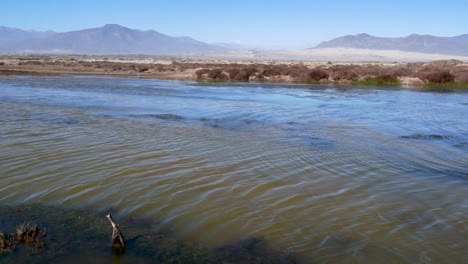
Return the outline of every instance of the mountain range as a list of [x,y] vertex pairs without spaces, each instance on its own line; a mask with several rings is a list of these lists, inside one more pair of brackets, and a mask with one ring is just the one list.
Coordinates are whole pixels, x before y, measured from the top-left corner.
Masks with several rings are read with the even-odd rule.
[[451,37],[440,37],[429,35],[422,35],[414,34],[404,37],[391,38],[389,37],[378,37],[363,33],[362,34],[342,36],[331,40],[322,42],[314,48],[352,48],[378,50],[396,50],[412,52],[453,55],[468,56],[468,34]]
[[[109,54],[137,54],[160,55],[187,53],[193,53],[220,52],[228,50],[238,50],[246,48],[236,44],[224,43],[210,44],[187,37],[174,37],[152,30],[146,30],[132,29],[115,24],[108,24],[101,27],[59,33],[52,31],[34,31],[0,26],[0,53],[48,53],[71,54],[94,54],[98,55]],[[362,32],[362,34],[342,36],[321,43],[312,49],[335,48],[348,48],[378,50],[394,50],[423,53],[468,56],[468,34],[451,37],[440,37],[429,35],[420,35],[414,34],[404,37],[391,38],[387,37],[375,37]]]
[[57,33],[52,31],[41,32],[37,31],[28,31],[14,28],[0,27],[0,52],[20,53],[54,53],[77,54],[172,54],[190,52],[199,52],[218,51],[224,49],[221,47],[205,43],[189,37],[172,37],[153,30],[144,30],[132,29],[115,24],[107,24],[102,27],[86,29],[61,33]]

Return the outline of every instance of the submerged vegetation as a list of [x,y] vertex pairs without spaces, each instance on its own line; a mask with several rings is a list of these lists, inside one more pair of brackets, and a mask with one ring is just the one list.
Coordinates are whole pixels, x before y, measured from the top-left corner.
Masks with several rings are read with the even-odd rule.
[[[1,228],[13,229],[17,222],[34,219],[41,225],[26,223],[18,225],[15,233],[8,234],[0,232],[0,263],[61,263],[71,259],[77,262],[104,263],[117,263],[121,261],[127,263],[298,263],[291,255],[278,252],[268,247],[262,238],[251,237],[233,244],[214,249],[206,248],[202,245],[179,239],[172,231],[158,223],[151,223],[141,220],[120,218],[119,223],[125,228],[126,242],[120,240],[119,232],[112,226],[113,239],[109,244],[109,223],[105,219],[104,214],[81,210],[65,210],[60,208],[43,206],[39,205],[12,207],[0,205],[0,218]],[[42,226],[47,226],[47,237],[45,230]]]
[[27,248],[28,252],[37,253],[43,248],[44,244],[44,238],[46,234],[46,230],[40,227],[36,224],[24,223],[17,226],[16,233],[7,234],[7,233],[0,232],[0,254],[5,253],[12,253],[15,249],[18,244],[24,245]]

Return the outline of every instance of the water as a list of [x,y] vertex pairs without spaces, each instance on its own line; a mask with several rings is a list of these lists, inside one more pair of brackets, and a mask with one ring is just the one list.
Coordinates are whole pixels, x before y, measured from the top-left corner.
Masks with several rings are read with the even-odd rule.
[[174,229],[184,239],[215,248],[250,237],[263,238],[272,248],[298,256],[306,262],[377,262],[384,258],[390,262],[408,262],[462,263],[468,259],[468,145],[468,92],[439,93],[385,88],[269,84],[204,84],[189,82],[87,77],[18,77],[0,79],[0,203],[15,205],[34,203],[101,210],[112,208],[118,217],[128,216],[158,221]]

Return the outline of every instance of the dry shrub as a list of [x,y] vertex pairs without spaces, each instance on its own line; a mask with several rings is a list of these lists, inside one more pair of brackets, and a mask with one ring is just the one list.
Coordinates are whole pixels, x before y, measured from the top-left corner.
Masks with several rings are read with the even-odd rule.
[[261,76],[270,77],[277,76],[281,75],[281,71],[272,67],[273,68],[268,68],[263,70],[260,74]]
[[452,71],[450,72],[455,76],[455,80],[459,82],[468,82],[468,67],[454,67]]
[[310,79],[314,80],[315,81],[319,81],[323,79],[327,79],[329,78],[329,74],[324,70],[319,68],[315,68],[310,71],[309,74]]
[[208,72],[208,77],[214,80],[218,80],[220,81],[227,80],[228,78],[228,76],[224,73],[223,73],[221,69],[213,69]]
[[366,72],[365,71],[365,75],[370,76],[378,76],[387,74],[386,69],[384,69],[381,65],[377,65],[371,64],[372,65],[368,65],[365,67],[364,68]]
[[424,71],[420,74],[420,79],[427,82],[440,83],[447,83],[452,82],[455,80],[455,76],[451,74],[448,70],[432,69]]
[[147,67],[140,67],[142,68],[138,68],[138,72],[141,72],[139,73],[144,72],[145,72],[149,70],[149,68]]
[[246,67],[242,67],[235,75],[230,72],[229,73],[230,76],[234,76],[230,79],[232,80],[239,81],[249,81],[251,76],[255,76],[255,74],[258,70],[253,66],[250,66]]
[[358,79],[358,75],[355,73],[355,69],[359,66],[351,65],[336,65],[331,68],[330,69],[331,73],[330,74],[332,79],[337,81],[340,80],[348,80],[352,81]]
[[398,77],[406,76],[411,77],[417,77],[417,71],[421,66],[421,64],[417,65],[419,64],[413,63],[415,64],[401,64],[394,66],[386,68],[385,69],[387,73],[393,76]]
[[205,68],[203,69],[198,70],[194,73],[197,75],[197,78],[202,78],[202,76],[209,73],[210,71],[210,69]]
[[310,80],[310,69],[308,68],[304,65],[298,64],[300,65],[291,65],[283,67],[280,75],[289,76],[300,82],[305,82],[309,80]]
[[309,77],[310,70],[305,66],[303,65],[292,65],[287,68],[286,67],[282,73],[282,75],[288,75],[294,78],[303,79],[308,79]]
[[234,79],[236,75],[240,72],[238,68],[236,68],[230,67],[232,68],[229,68],[225,71],[229,74],[229,78],[231,79]]

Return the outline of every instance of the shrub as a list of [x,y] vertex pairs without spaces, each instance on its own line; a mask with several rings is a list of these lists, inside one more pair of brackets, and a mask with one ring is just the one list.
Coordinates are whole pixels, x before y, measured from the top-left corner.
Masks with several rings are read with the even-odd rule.
[[239,69],[235,68],[230,68],[225,71],[229,74],[229,78],[233,80],[235,79],[235,76],[239,73]]
[[203,69],[198,70],[194,73],[197,75],[197,78],[201,78],[204,74],[208,74],[210,71],[210,69],[205,68]]
[[[239,70],[235,75],[233,74],[232,80],[241,81],[248,81],[250,80],[250,76],[254,76],[255,74],[258,70],[254,67],[250,66],[251,67],[246,67],[239,69]],[[231,72],[230,75],[231,77]]]
[[210,78],[214,80],[227,80],[228,78],[228,76],[224,73],[223,73],[221,69],[213,69],[209,71],[208,76]]
[[374,77],[368,77],[362,80],[356,81],[353,83],[358,85],[379,86],[400,86],[401,84],[397,77],[389,74],[384,74]]
[[336,81],[341,80],[348,80],[353,81],[358,79],[358,76],[354,71],[357,66],[353,65],[336,65],[331,68],[331,78]]
[[278,70],[274,68],[268,68],[264,70],[260,73],[263,76],[269,77],[281,75],[281,72]]
[[444,70],[442,71],[436,71],[428,73],[423,76],[423,80],[434,83],[446,83],[453,82],[455,78],[456,77],[449,72],[450,71]]
[[317,68],[311,70],[308,75],[309,75],[310,79],[314,80],[315,81],[320,81],[322,79],[328,79],[329,77],[329,75],[325,70]]
[[450,72],[455,76],[455,81],[460,82],[468,82],[468,68],[456,67]]
[[232,79],[238,81],[249,81],[250,77],[250,73],[248,71],[242,70],[238,72]]
[[308,79],[309,77],[310,70],[305,66],[303,65],[293,65],[288,67],[281,73],[284,75],[288,75],[294,78],[303,79]]

